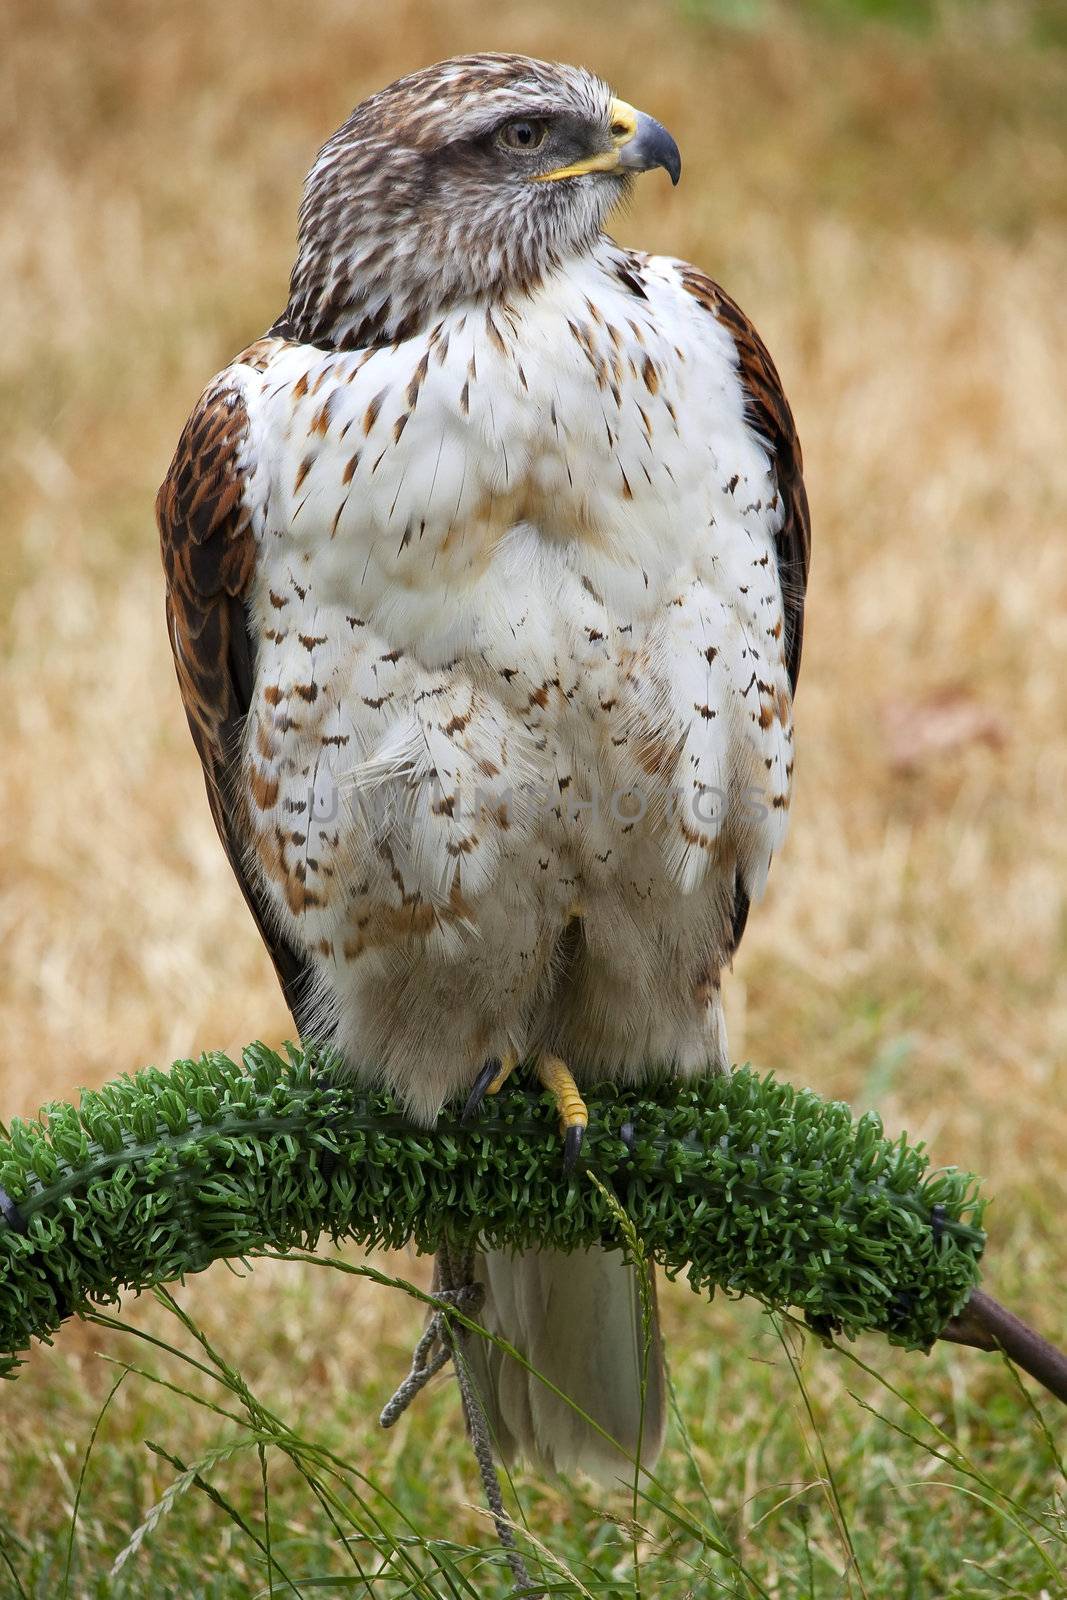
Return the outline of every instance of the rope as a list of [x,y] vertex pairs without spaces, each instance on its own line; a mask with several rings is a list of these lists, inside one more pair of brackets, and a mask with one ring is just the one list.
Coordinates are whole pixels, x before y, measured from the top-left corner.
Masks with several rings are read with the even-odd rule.
[[530,1600],[543,1600],[543,1591],[536,1587],[517,1545],[511,1523],[506,1512],[486,1414],[466,1357],[469,1330],[453,1323],[448,1313],[452,1307],[473,1318],[484,1303],[485,1289],[473,1276],[475,1252],[469,1247],[455,1247],[446,1243],[437,1252],[433,1294],[443,1307],[433,1312],[413,1352],[411,1370],[380,1413],[380,1427],[391,1428],[429,1381],[451,1358],[455,1369],[466,1425],[490,1513],[517,1587],[516,1594]]

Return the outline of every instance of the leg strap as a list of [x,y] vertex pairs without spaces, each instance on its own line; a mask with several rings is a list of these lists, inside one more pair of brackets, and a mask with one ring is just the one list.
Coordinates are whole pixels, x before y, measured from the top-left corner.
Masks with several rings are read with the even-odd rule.
[[474,1250],[444,1245],[438,1250],[433,1294],[442,1304],[431,1316],[413,1354],[411,1370],[381,1413],[380,1426],[391,1428],[430,1379],[452,1358],[455,1368],[466,1423],[490,1513],[517,1587],[515,1594],[529,1600],[543,1600],[543,1591],[535,1585],[518,1547],[504,1504],[485,1412],[464,1353],[470,1333],[447,1314],[453,1307],[468,1316],[475,1316],[484,1302],[484,1286],[473,1279]]

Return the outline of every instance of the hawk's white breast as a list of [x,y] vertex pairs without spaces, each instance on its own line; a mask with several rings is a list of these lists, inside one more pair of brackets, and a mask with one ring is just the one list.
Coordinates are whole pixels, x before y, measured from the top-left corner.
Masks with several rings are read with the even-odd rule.
[[[523,1052],[556,1028],[584,1030],[570,1057],[627,1073],[657,1056],[693,1068],[722,1053],[716,992],[737,876],[755,894],[784,829],[793,737],[774,536],[781,515],[766,450],[747,424],[732,338],[684,288],[675,262],[633,256],[607,244],[526,298],[493,307],[460,308],[408,342],[349,354],[268,340],[253,363],[230,369],[251,417],[247,449],[260,555],[250,611],[258,649],[255,700],[246,731],[246,771],[258,866],[290,940],[312,953],[339,1041],[359,1059],[380,1061],[407,1085],[412,1105],[430,1115],[451,1087],[440,1067],[426,1090],[425,1061],[448,1050],[454,1086],[467,1083],[481,1056],[509,1044]],[[577,916],[583,945],[569,992],[557,988],[561,932]]]

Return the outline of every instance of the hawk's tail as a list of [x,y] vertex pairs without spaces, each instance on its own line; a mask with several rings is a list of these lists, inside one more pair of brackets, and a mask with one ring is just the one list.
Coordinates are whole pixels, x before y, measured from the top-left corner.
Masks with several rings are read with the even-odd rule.
[[[666,1421],[665,1378],[654,1286],[650,1283],[646,1316],[635,1270],[617,1253],[596,1248],[564,1254],[549,1250],[520,1253],[489,1252],[477,1258],[475,1276],[487,1289],[479,1319],[489,1331],[513,1344],[534,1370],[573,1402],[572,1406],[490,1341],[474,1336],[463,1342],[492,1435],[506,1464],[518,1457],[540,1470],[570,1473],[578,1467],[608,1486],[632,1483],[637,1455],[646,1469],[654,1467],[662,1445]],[[578,1413],[584,1412],[623,1448],[616,1449]]]

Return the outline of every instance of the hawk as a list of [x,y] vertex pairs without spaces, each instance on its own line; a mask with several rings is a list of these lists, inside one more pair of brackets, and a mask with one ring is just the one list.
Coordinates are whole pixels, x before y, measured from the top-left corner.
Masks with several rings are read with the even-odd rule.
[[[637,173],[660,167],[678,182],[680,154],[668,131],[587,71],[512,55],[482,54],[447,61],[403,78],[362,103],[321,150],[306,182],[288,304],[273,326],[210,382],[187,423],[157,502],[173,656],[215,823],[303,1037],[329,1041],[353,1074],[387,1084],[424,1125],[457,1095],[471,1111],[519,1065],[556,1093],[572,1165],[587,1119],[581,1084],[729,1069],[719,985],[786,828],[793,769],[792,704],[800,657],[810,534],[799,443],[775,367],[749,320],[711,279],[683,262],[619,247],[603,229]],[[655,1460],[665,1425],[658,1333],[647,1370],[635,1280],[618,1253],[487,1253],[479,1262],[487,1322],[627,1450]],[[617,1480],[624,1460],[553,1393],[489,1346],[479,1370],[493,1431],[504,1455]]]

